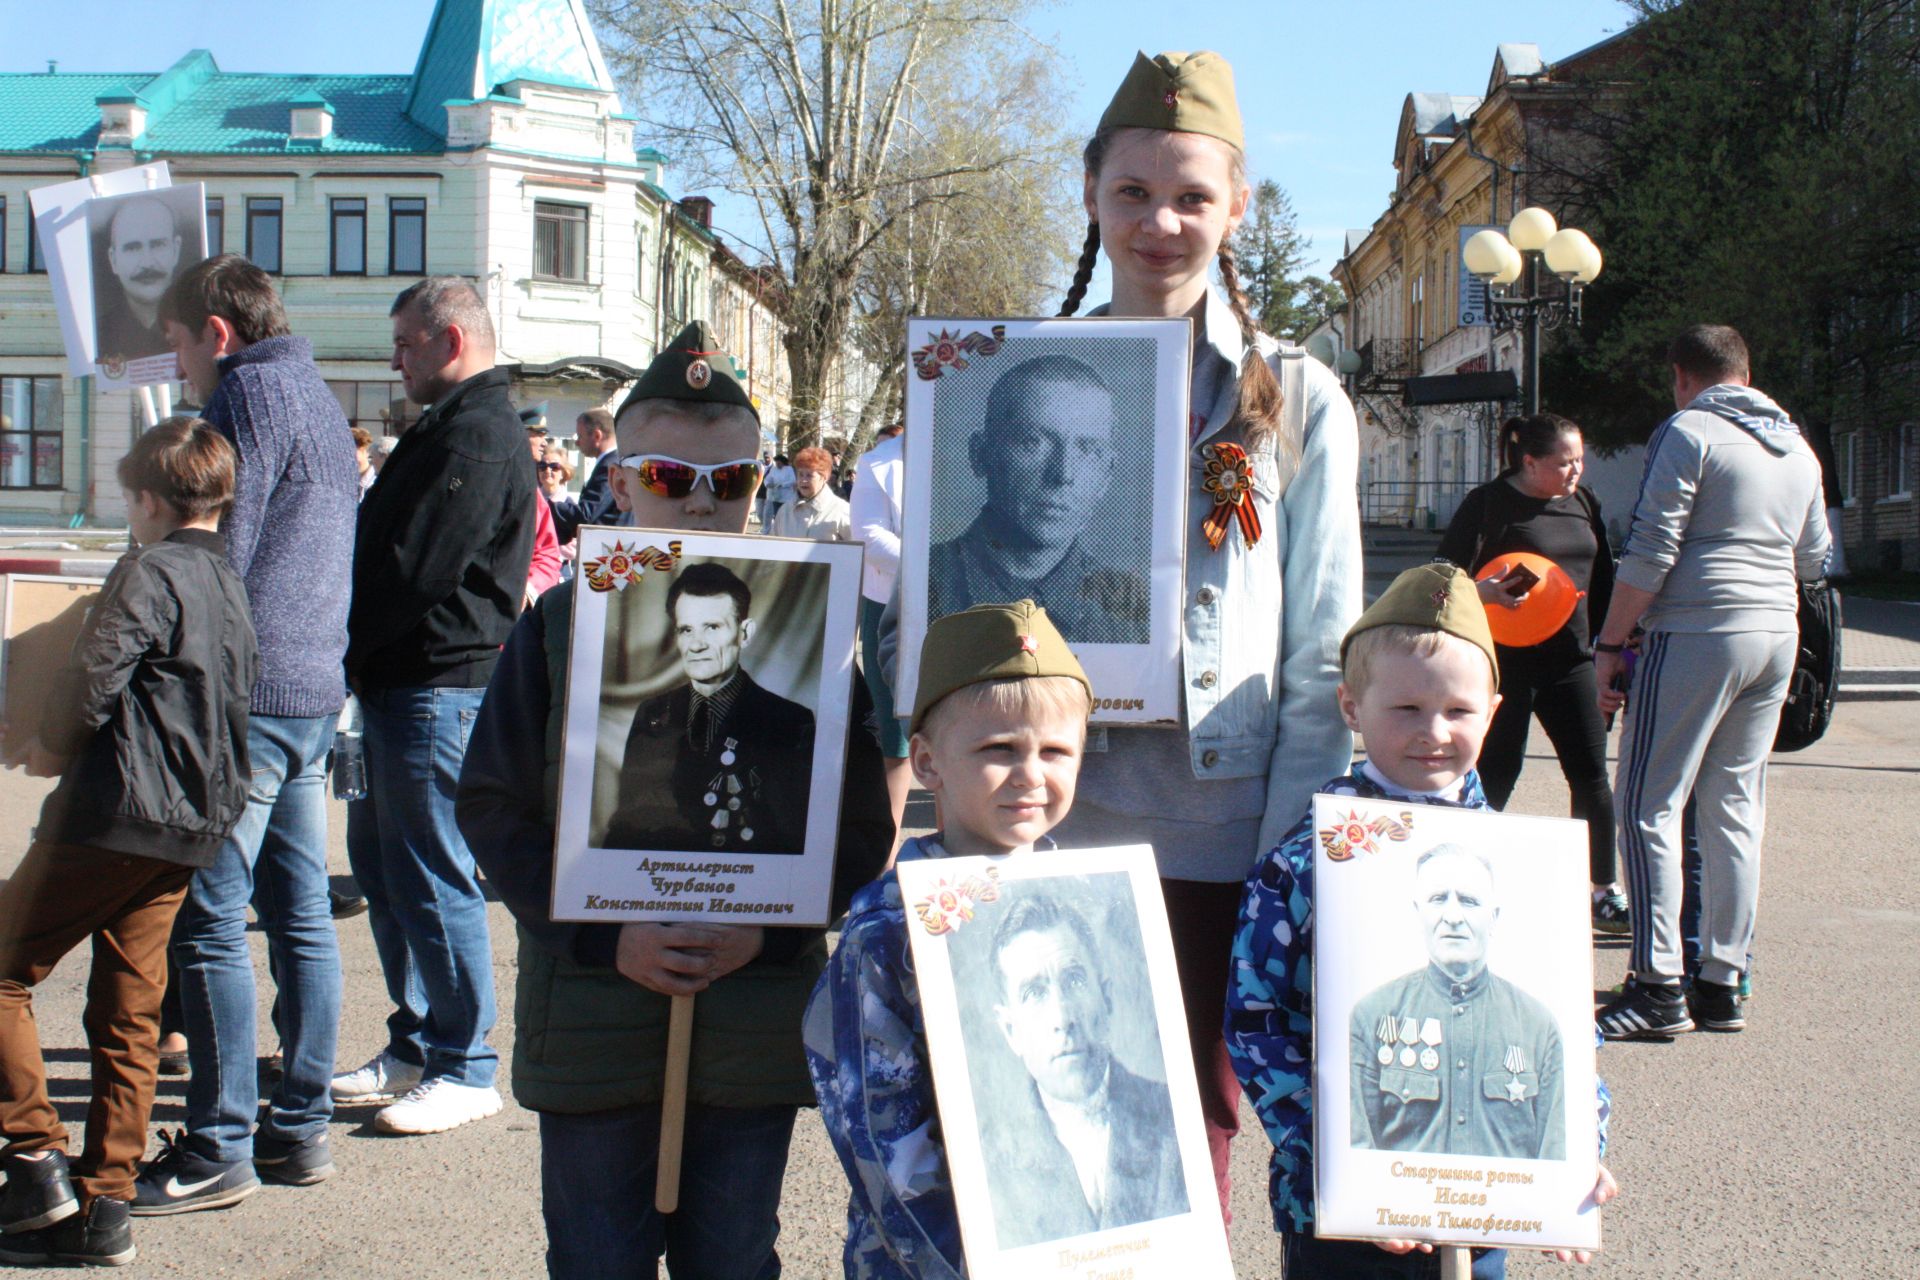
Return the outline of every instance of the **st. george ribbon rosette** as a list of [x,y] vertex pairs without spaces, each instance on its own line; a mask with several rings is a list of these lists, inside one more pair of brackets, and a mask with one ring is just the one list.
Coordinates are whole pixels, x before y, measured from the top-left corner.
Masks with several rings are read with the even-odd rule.
[[1202,522],[1202,530],[1211,548],[1217,551],[1225,537],[1230,520],[1237,518],[1245,543],[1249,546],[1256,544],[1263,531],[1252,493],[1252,462],[1240,444],[1216,443],[1206,447],[1205,477],[1201,487],[1212,496],[1213,506]]

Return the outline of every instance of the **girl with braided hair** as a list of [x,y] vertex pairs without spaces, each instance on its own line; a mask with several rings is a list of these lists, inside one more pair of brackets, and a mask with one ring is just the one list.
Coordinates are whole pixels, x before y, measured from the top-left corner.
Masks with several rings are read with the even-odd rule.
[[1232,942],[1243,885],[1258,855],[1279,843],[1320,781],[1348,770],[1353,740],[1336,707],[1339,641],[1360,611],[1361,561],[1355,493],[1357,434],[1353,411],[1332,374],[1299,349],[1257,332],[1228,240],[1249,204],[1242,135],[1230,66],[1216,53],[1140,55],[1085,149],[1084,201],[1090,220],[1084,251],[1061,315],[1077,313],[1101,250],[1112,264],[1113,299],[1090,314],[1192,319],[1189,512],[1183,616],[1183,717],[1177,728],[1111,728],[1090,740],[1074,810],[1058,834],[1066,847],[1148,841],[1155,848],[1178,960],[1211,1154],[1224,1211],[1239,1091],[1221,1030]]

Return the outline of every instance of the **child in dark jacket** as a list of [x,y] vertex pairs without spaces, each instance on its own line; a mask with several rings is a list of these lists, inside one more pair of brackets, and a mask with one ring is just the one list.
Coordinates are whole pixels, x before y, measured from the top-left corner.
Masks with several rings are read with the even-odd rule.
[[[140,437],[118,467],[135,545],[114,567],[85,621],[66,667],[55,676],[39,725],[5,725],[4,763],[61,780],[46,801],[30,848],[0,893],[0,1131],[6,1182],[0,1212],[0,1262],[18,1265],[126,1263],[135,1256],[127,1212],[154,1096],[159,1018],[171,924],[195,869],[210,864],[243,812],[250,780],[245,738],[258,655],[244,585],[229,566],[217,524],[233,499],[234,450],[218,432],[200,419],[171,418]],[[93,960],[84,1019],[90,1045],[93,1088],[81,1156],[68,1168],[66,1132],[49,1100],[30,993],[64,955],[91,936]]]

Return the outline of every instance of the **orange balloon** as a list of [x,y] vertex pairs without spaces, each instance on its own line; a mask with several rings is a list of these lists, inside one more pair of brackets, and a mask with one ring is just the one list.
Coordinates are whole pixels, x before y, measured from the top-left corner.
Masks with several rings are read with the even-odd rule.
[[1484,605],[1493,639],[1499,644],[1510,647],[1528,647],[1542,643],[1561,630],[1571,617],[1577,602],[1585,593],[1579,590],[1569,575],[1551,560],[1534,553],[1514,552],[1497,557],[1485,565],[1475,577],[1478,582],[1503,575],[1516,565],[1523,565],[1540,578],[1518,606],[1512,609],[1496,604]]

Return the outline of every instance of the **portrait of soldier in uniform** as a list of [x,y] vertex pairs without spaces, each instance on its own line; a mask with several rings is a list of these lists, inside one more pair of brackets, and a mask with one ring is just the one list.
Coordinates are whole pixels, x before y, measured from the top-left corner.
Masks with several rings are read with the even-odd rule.
[[931,620],[983,603],[1029,598],[1044,607],[1066,640],[1078,644],[1146,644],[1151,635],[1145,566],[1129,567],[1111,561],[1095,533],[1119,467],[1150,467],[1149,457],[1122,458],[1115,441],[1116,401],[1107,383],[1087,362],[1053,353],[1012,366],[991,386],[979,424],[966,439],[966,463],[986,492],[977,516],[961,533],[931,546],[928,571],[928,615]]
[[181,271],[204,258],[204,239],[197,216],[204,196],[199,185],[90,201],[87,224],[94,243],[93,288],[97,362],[113,363],[166,354],[170,349],[157,316],[160,298]]
[[742,658],[756,640],[751,591],[738,575],[720,563],[704,562],[686,567],[667,589],[666,608],[683,681],[639,704],[626,739],[615,806],[604,840],[604,847],[683,852],[707,851],[802,854],[805,842],[815,738],[814,712],[763,688],[742,668]]
[[1487,969],[1488,947],[1500,913],[1492,866],[1485,857],[1457,844],[1438,844],[1419,857],[1414,878],[1414,900],[1428,954],[1428,964],[1377,988],[1357,1001],[1350,1019],[1351,1141],[1354,1148],[1546,1160],[1566,1160],[1562,1041],[1556,1020],[1545,1005]]
[[1184,1214],[1189,1207],[1167,1085],[1130,1072],[1115,1056],[1116,989],[1123,999],[1149,999],[1144,954],[1136,954],[1137,966],[1115,956],[1125,948],[1099,945],[1088,922],[1063,893],[1035,894],[1028,880],[994,923],[990,946],[978,962],[990,971],[972,979],[991,988],[990,1026],[966,1026],[969,1048],[998,1039],[1021,1063],[1017,1084],[976,1095],[998,1246],[1007,1249]]

